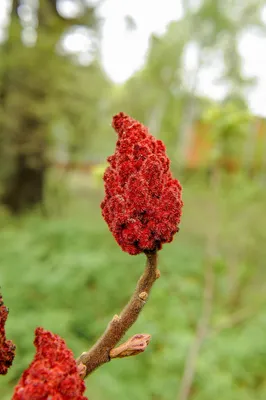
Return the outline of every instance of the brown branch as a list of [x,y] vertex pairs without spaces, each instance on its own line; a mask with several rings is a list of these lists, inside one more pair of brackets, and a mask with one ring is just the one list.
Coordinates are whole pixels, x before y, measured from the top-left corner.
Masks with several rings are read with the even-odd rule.
[[159,272],[157,269],[157,254],[155,250],[154,252],[145,253],[147,258],[146,268],[143,274],[139,280],[135,290],[130,300],[121,313],[120,316],[116,315],[113,318],[110,322],[106,330],[92,348],[86,352],[82,353],[80,357],[77,359],[77,363],[79,370],[84,372],[81,373],[82,377],[86,377],[88,375],[101,365],[111,360],[110,353],[111,351],[117,344],[137,319],[142,309],[145,304],[153,284],[159,276]]
[[197,329],[194,341],[192,344],[187,357],[184,373],[181,381],[179,394],[178,399],[181,400],[187,400],[189,397],[193,382],[196,370],[196,366],[200,350],[203,343],[208,334],[209,323],[211,315],[212,309],[212,304],[214,288],[214,275],[212,263],[210,262],[206,269],[205,278],[205,284],[202,310],[202,314],[198,322]]

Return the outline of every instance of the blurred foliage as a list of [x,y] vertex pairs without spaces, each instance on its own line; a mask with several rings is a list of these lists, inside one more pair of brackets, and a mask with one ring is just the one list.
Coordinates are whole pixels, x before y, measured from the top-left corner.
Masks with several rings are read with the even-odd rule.
[[[218,87],[222,83],[226,89],[226,99],[233,101],[245,103],[245,90],[255,84],[255,79],[244,77],[241,57],[238,44],[239,38],[250,29],[254,29],[261,34],[265,36],[265,24],[262,19],[261,12],[264,2],[260,0],[238,2],[232,1],[218,1],[204,0],[196,7],[193,1],[182,2],[184,13],[183,18],[170,24],[166,33],[162,36],[153,36],[146,64],[143,69],[133,76],[125,85],[125,89],[121,94],[122,98],[119,104],[123,105],[123,109],[148,125],[155,136],[160,136],[168,146],[170,155],[181,166],[185,166],[187,153],[191,142],[191,126],[211,104],[210,99],[199,96],[198,89],[200,75],[209,68],[216,66],[217,72],[216,82]],[[190,65],[185,63],[186,58],[192,51],[196,54],[195,59]],[[138,97],[137,102],[131,100]]]
[[[72,20],[61,18],[52,2],[42,0],[38,12],[39,21],[37,41],[35,47],[23,45],[21,41],[21,28],[19,19],[17,15],[17,1],[13,5],[8,39],[1,47],[0,86],[1,107],[0,112],[0,187],[6,203],[12,209],[23,210],[31,205],[31,198],[34,193],[42,189],[49,151],[56,135],[51,135],[54,129],[59,131],[61,147],[65,145],[69,158],[82,157],[83,148],[88,148],[95,131],[100,131],[102,127],[107,125],[104,118],[98,118],[105,106],[105,94],[110,85],[99,67],[97,60],[93,61],[89,67],[85,68],[78,64],[78,60],[72,59],[66,54],[60,54],[60,40],[74,24],[85,24],[95,30],[94,47],[91,51],[97,53],[97,22],[93,16],[93,9],[89,8],[79,17]],[[40,192],[33,204],[42,200],[43,196]],[[23,179],[28,181],[26,187],[21,189]],[[20,192],[20,203],[17,204],[16,193]],[[59,50],[55,51],[58,46]]]
[[[210,324],[198,358],[190,398],[194,400],[209,400],[218,395],[220,400],[266,400],[266,369],[265,339],[266,319],[265,278],[265,204],[266,132],[262,122],[259,129],[245,102],[246,89],[257,82],[245,76],[238,44],[240,36],[252,29],[265,36],[265,25],[261,19],[263,0],[225,1],[183,1],[183,18],[168,25],[165,34],[152,36],[145,66],[123,85],[112,84],[101,67],[100,51],[101,39],[101,21],[97,13],[97,2],[92,8],[84,1],[80,14],[68,19],[59,14],[55,0],[39,0],[37,40],[34,46],[26,46],[21,41],[21,24],[16,11],[19,2],[14,0],[8,39],[0,45],[0,197],[12,192],[15,203],[27,199],[22,209],[30,209],[32,204],[41,203],[42,209],[13,218],[4,207],[0,206],[0,282],[5,300],[10,309],[6,334],[17,343],[17,357],[11,370],[0,382],[0,399],[9,400],[14,385],[34,354],[32,342],[35,327],[41,325],[61,335],[77,355],[92,345],[112,317],[127,301],[143,268],[143,256],[130,257],[119,249],[101,218],[99,204],[103,196],[99,189],[107,155],[112,154],[116,137],[110,126],[111,115],[122,110],[149,126],[151,132],[165,142],[175,170],[185,170],[189,152],[194,142],[201,149],[206,147],[203,129],[198,136],[193,127],[197,121],[208,122],[212,149],[211,155],[204,163],[205,171],[193,170],[193,174],[183,174],[184,198],[185,204],[181,230],[172,244],[165,246],[160,255],[161,276],[141,317],[127,335],[147,331],[153,338],[148,350],[140,356],[116,361],[102,367],[87,380],[89,399],[167,400],[177,399],[189,351],[194,340],[202,305],[205,268],[211,263],[215,277],[215,286]],[[90,61],[84,66],[79,54],[68,54],[62,47],[65,36],[81,27],[91,40]],[[225,84],[226,92],[222,102],[215,102],[199,94],[200,76],[214,66],[217,72],[216,85]],[[233,158],[242,164],[237,173],[229,175],[219,168],[219,180],[208,180],[209,167],[221,165],[224,158]],[[47,168],[53,164],[67,165],[68,161],[78,164],[97,164],[90,170]],[[135,32],[139,22],[126,15],[125,22],[128,30]],[[248,173],[253,161],[259,160],[257,173],[250,180]],[[196,55],[191,67],[187,61],[192,52]]]
[[[250,28],[265,36],[265,25],[261,18],[264,2],[260,0],[245,0],[240,5],[233,1],[215,1],[205,0],[196,5],[193,1],[183,3],[183,17],[169,25],[164,35],[151,37],[150,47],[144,67],[122,86],[113,86],[102,70],[100,62],[101,20],[97,12],[100,2],[90,6],[86,3],[76,2],[80,12],[67,19],[59,13],[56,0],[41,0],[37,12],[38,22],[37,40],[34,46],[27,46],[21,42],[22,22],[17,14],[18,0],[13,5],[7,40],[0,47],[1,56],[0,71],[0,194],[7,205],[22,211],[43,200],[43,192],[46,181],[46,169],[50,161],[100,162],[111,150],[116,137],[109,134],[110,115],[120,110],[128,113],[146,124],[154,135],[163,139],[173,162],[182,168],[186,167],[187,157],[193,138],[192,126],[213,103],[209,98],[200,97],[198,88],[200,76],[217,62],[217,85],[223,83],[226,88],[226,100],[245,103],[245,90],[256,82],[243,74],[242,61],[238,44],[239,38]],[[82,54],[74,53],[68,54],[63,47],[64,37],[78,30],[89,38],[91,45],[88,65],[81,65]],[[127,14],[125,23],[129,31],[137,30],[137,23]],[[195,60],[190,65],[186,61],[193,51]],[[27,185],[22,185],[22,180],[27,181]]]
[[[208,238],[218,230],[218,237],[213,265],[215,277],[215,288],[210,325],[197,362],[196,373],[190,398],[201,400],[210,400],[219,392],[219,399],[265,399],[266,392],[265,368],[266,364],[265,347],[266,314],[265,283],[265,232],[263,220],[266,196],[265,191],[256,182],[252,183],[240,175],[236,175],[229,187],[220,187],[218,193],[197,180],[184,183],[184,196],[185,206],[181,229],[173,243],[166,245],[160,253],[160,265],[161,275],[152,292],[151,297],[139,319],[127,336],[143,331],[152,334],[152,341],[147,351],[139,356],[121,360],[115,360],[102,367],[86,380],[89,399],[160,399],[164,400],[177,398],[179,388],[188,351],[195,337],[195,330],[201,312],[205,269],[208,261],[207,244]],[[68,179],[60,182],[64,203],[60,202],[60,216],[57,211],[53,193],[48,194],[47,203],[50,217],[46,220],[36,213],[16,219],[0,214],[1,226],[0,279],[4,297],[10,311],[7,327],[7,335],[17,343],[17,356],[9,374],[0,380],[1,399],[9,400],[13,388],[24,368],[28,365],[34,353],[32,341],[35,327],[40,325],[64,337],[77,356],[95,341],[115,313],[119,312],[128,299],[143,268],[144,260],[142,256],[131,257],[120,250],[102,219],[99,203],[104,193],[87,189],[87,194],[77,200],[78,188],[67,189]],[[210,219],[210,208],[215,203],[217,217]]]
[[230,101],[225,103],[223,107],[216,105],[209,107],[202,116],[202,121],[209,125],[211,128],[211,137],[212,143],[211,162],[215,164],[230,162],[236,163],[242,161],[244,146],[250,133],[252,124],[254,122],[254,118],[245,105]]

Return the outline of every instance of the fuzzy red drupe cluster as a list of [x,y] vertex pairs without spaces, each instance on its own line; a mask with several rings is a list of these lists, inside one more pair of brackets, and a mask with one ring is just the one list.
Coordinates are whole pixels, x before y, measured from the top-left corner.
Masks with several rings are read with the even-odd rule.
[[41,328],[37,328],[35,332],[35,339],[34,343],[37,350],[34,359],[27,370],[23,374],[16,388],[12,400],[45,400],[49,399],[58,400],[86,400],[87,398],[83,396],[85,389],[84,381],[80,378],[72,351],[68,349],[63,339],[58,336]]
[[116,240],[123,250],[133,255],[146,251],[151,251],[162,248],[162,244],[171,242],[174,235],[178,230],[183,203],[181,198],[182,188],[178,180],[174,179],[169,169],[169,160],[166,154],[163,142],[154,138],[145,126],[122,112],[113,117],[112,125],[118,135],[115,153],[107,159],[110,164],[104,175],[106,195],[101,205],[103,216]]
[[10,340],[6,340],[5,328],[5,324],[7,319],[8,313],[8,308],[4,305],[3,300],[1,294],[0,296],[0,374],[5,375],[12,364],[15,354],[15,345]]

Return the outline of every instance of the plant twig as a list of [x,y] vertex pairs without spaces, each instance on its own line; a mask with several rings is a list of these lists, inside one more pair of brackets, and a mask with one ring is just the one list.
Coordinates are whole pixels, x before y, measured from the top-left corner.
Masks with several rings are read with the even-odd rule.
[[211,317],[213,302],[215,279],[215,273],[213,265],[216,255],[218,239],[219,225],[219,218],[217,206],[216,206],[219,193],[220,176],[217,169],[211,178],[211,187],[214,194],[214,198],[209,207],[210,218],[216,222],[213,230],[208,230],[207,243],[207,260],[205,274],[205,280],[203,297],[202,312],[198,322],[194,341],[189,350],[185,364],[185,367],[179,390],[178,400],[188,400],[189,398],[195,375],[197,363],[201,347],[209,333],[210,328],[209,327]]
[[187,357],[185,368],[182,380],[180,385],[180,389],[178,399],[181,400],[187,400],[189,397],[194,378],[199,353],[202,345],[205,339],[208,334],[209,323],[211,315],[212,309],[212,304],[214,288],[214,275],[212,263],[210,262],[206,269],[205,278],[205,284],[202,310],[202,314],[198,322],[197,329],[194,341],[192,344]]
[[147,258],[146,268],[143,274],[139,280],[135,290],[129,302],[124,308],[119,316],[115,315],[108,325],[107,329],[91,349],[81,354],[77,361],[77,365],[83,378],[84,378],[101,365],[111,360],[110,353],[111,351],[117,344],[137,319],[148,298],[149,293],[155,280],[160,276],[157,267],[157,251],[145,253]]

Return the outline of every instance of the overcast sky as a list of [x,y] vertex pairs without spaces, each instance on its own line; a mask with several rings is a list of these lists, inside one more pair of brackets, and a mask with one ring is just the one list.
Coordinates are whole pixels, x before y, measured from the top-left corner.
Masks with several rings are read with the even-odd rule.
[[[149,44],[149,38],[152,33],[162,34],[166,31],[168,23],[182,17],[181,0],[105,0],[100,9],[100,14],[104,19],[101,50],[104,69],[109,76],[114,82],[123,83],[127,79],[144,64]],[[266,40],[256,36],[253,32],[249,32],[244,35],[239,44],[240,50],[244,60],[244,72],[249,76],[255,76],[259,79],[256,88],[249,94],[248,99],[251,110],[257,114],[266,116]],[[224,94],[224,88],[220,87],[213,83],[216,71],[212,69],[202,74],[199,84],[199,93],[218,99]],[[81,48],[86,48],[88,40],[79,34],[68,39],[67,43],[70,49]],[[0,26],[6,24],[6,5],[10,0],[0,0]],[[195,51],[192,47],[188,52],[186,58],[186,67],[190,70],[195,62]],[[132,32],[126,29],[124,16],[130,16],[135,20],[137,27]],[[71,10],[71,0],[64,0],[69,5],[65,7],[65,11]],[[88,0],[88,2],[94,3],[98,0]],[[264,14],[266,20],[266,6]]]

